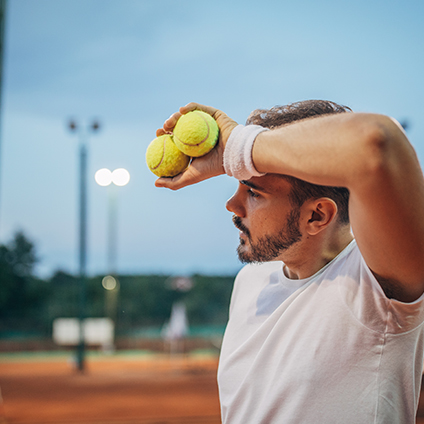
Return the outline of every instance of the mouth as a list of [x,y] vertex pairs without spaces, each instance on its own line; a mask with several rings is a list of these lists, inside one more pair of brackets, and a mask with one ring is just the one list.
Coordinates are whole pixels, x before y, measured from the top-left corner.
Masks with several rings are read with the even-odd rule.
[[239,235],[241,240],[250,239],[250,233],[247,227],[242,223],[241,218],[235,215],[234,215],[232,219],[233,223],[234,224],[236,228],[240,230],[240,234]]

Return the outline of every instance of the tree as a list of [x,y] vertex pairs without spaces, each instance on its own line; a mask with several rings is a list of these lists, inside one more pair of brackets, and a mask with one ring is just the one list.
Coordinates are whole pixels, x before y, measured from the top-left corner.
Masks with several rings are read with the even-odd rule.
[[27,294],[27,288],[30,281],[33,277],[33,273],[34,267],[37,261],[34,244],[28,239],[22,231],[17,231],[11,241],[6,245],[0,245],[0,316],[8,316],[15,313],[22,314],[25,310],[28,303]]
[[19,231],[15,233],[14,237],[8,246],[9,250],[9,262],[12,267],[15,274],[19,276],[26,277],[31,277],[33,274],[34,266],[38,260],[35,251],[35,247],[33,243],[28,239],[22,231]]

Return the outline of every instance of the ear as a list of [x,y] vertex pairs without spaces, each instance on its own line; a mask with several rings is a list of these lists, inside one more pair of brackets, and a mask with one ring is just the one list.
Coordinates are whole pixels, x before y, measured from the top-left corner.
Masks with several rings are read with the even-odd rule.
[[326,229],[336,216],[338,210],[337,205],[332,199],[328,198],[321,198],[310,201],[307,210],[308,215],[308,220],[306,226],[306,230],[309,235],[316,235],[323,230]]

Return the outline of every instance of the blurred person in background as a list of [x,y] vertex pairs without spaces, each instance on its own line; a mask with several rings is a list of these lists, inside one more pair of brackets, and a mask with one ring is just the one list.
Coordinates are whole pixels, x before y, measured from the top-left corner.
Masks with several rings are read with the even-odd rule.
[[247,264],[236,277],[230,307],[230,315],[222,346],[218,374],[219,392],[223,423],[239,424],[276,423],[359,423],[415,423],[422,376],[424,337],[423,329],[424,313],[424,180],[416,154],[400,125],[390,117],[368,113],[354,113],[347,107],[330,102],[313,100],[253,112],[245,125],[239,125],[220,110],[194,103],[185,106],[171,116],[158,131],[158,135],[171,132],[180,116],[192,110],[202,110],[214,117],[220,128],[219,144],[206,156],[194,159],[188,169],[174,178],[159,178],[155,185],[175,190],[224,173],[239,180],[238,190],[227,203],[227,209],[234,214],[233,222],[240,231],[239,259]]

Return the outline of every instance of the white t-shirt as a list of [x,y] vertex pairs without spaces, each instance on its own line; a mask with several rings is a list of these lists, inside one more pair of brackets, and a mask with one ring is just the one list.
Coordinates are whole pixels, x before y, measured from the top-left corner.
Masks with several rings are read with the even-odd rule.
[[274,262],[245,266],[236,277],[231,302],[229,320],[222,345],[218,375],[219,391],[223,424],[341,424],[414,424],[419,397],[423,364],[424,330],[424,296],[412,303],[404,303],[387,298],[362,258],[354,240],[347,248],[316,274],[306,279],[292,280],[284,276],[282,262]]

